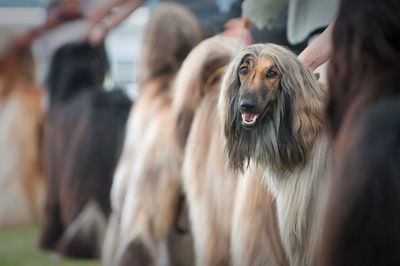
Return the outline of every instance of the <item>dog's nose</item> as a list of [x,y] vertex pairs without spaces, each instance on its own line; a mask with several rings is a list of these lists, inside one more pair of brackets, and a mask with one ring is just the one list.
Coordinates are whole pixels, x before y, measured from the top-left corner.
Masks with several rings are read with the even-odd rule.
[[247,112],[250,111],[254,110],[256,106],[255,102],[251,99],[247,99],[249,98],[245,99],[244,99],[240,101],[240,107],[241,111]]

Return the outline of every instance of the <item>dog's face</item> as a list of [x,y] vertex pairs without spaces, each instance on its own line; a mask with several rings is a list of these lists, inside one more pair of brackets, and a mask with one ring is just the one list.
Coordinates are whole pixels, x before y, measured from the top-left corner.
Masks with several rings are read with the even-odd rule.
[[241,126],[247,129],[254,128],[268,113],[272,111],[271,107],[273,102],[276,101],[280,92],[280,82],[283,76],[272,58],[267,56],[259,59],[249,55],[244,58],[237,70],[237,74],[240,82],[238,107],[242,121]]
[[304,163],[316,137],[321,127],[322,100],[323,94],[312,72],[299,62],[295,54],[283,47],[273,44],[256,44],[245,48],[232,59],[224,75],[221,85],[221,93],[219,101],[219,109],[224,128],[229,165],[231,169],[242,170],[250,160],[254,160],[257,164],[280,170],[292,169]]

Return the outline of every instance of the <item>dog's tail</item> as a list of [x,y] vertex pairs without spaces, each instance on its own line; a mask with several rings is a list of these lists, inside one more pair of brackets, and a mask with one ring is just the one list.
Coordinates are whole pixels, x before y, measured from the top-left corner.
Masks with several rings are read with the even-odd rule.
[[107,223],[107,219],[100,207],[96,202],[90,201],[73,222],[67,228],[63,236],[58,245],[57,250],[59,254],[69,257],[90,258],[96,258],[100,257],[101,250]]

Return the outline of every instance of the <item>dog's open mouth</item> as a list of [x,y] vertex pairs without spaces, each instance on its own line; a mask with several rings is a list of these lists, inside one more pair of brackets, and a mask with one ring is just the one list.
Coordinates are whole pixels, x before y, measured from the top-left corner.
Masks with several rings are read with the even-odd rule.
[[242,124],[247,127],[250,127],[255,125],[259,116],[259,113],[255,114],[251,113],[242,113]]

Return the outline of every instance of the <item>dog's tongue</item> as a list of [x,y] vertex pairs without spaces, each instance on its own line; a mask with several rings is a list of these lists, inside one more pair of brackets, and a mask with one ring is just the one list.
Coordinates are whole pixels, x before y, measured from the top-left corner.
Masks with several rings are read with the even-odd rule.
[[244,113],[243,116],[244,120],[248,122],[252,122],[258,115],[259,114]]

